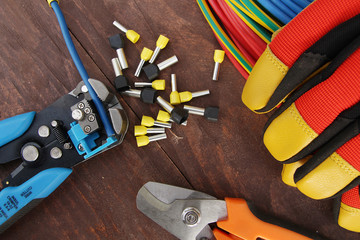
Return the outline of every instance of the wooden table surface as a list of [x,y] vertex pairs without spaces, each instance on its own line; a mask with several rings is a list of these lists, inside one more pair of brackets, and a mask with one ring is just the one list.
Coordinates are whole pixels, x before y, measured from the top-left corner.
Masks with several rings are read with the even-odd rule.
[[[335,223],[332,213],[332,200],[316,201],[304,196],[296,190],[283,184],[280,177],[282,167],[269,155],[262,142],[262,128],[270,115],[255,115],[241,103],[241,93],[245,81],[226,58],[221,66],[219,82],[212,82],[213,53],[219,46],[195,1],[159,0],[80,0],[76,1],[62,0],[61,6],[77,49],[90,76],[107,84],[111,89],[114,76],[110,58],[117,56],[106,38],[119,32],[112,24],[115,19],[141,34],[141,39],[136,45],[126,41],[125,51],[130,67],[125,73],[131,82],[140,81],[133,76],[143,47],[153,48],[160,33],[170,37],[170,43],[159,55],[157,63],[176,54],[180,62],[160,74],[167,82],[167,90],[162,95],[167,98],[170,91],[170,73],[177,73],[179,91],[194,91],[210,89],[212,95],[192,100],[191,104],[202,107],[216,105],[220,107],[220,120],[216,123],[209,122],[202,117],[190,116],[187,126],[175,126],[167,133],[168,139],[137,148],[133,130],[134,125],[139,124],[142,115],[156,116],[159,106],[147,105],[134,98],[118,96],[129,117],[130,127],[125,139],[121,145],[75,167],[72,175],[52,194],[39,205],[5,232],[0,239],[174,239],[172,236],[137,210],[135,202],[137,192],[147,181],[155,181],[198,190],[222,199],[226,197],[241,197],[251,201],[264,212],[320,234],[329,239],[359,239],[359,235],[342,229]],[[23,0],[2,0],[0,11],[0,120],[29,111],[40,111],[58,98],[72,90],[81,79],[70,57],[59,28],[55,15],[44,0],[31,1]],[[0,166],[0,178],[4,178],[21,162],[15,162]],[[142,74],[139,80],[146,80]]]

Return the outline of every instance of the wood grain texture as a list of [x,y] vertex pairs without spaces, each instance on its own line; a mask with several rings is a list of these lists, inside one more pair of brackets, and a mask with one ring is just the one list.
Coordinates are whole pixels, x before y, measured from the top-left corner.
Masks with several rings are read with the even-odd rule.
[[[130,119],[129,131],[122,145],[76,167],[73,174],[48,198],[4,233],[0,239],[175,239],[136,209],[135,202],[137,191],[148,181],[156,181],[199,190],[220,198],[229,197],[242,197],[251,201],[264,212],[321,234],[330,239],[358,239],[360,235],[340,229],[332,218],[332,201],[314,201],[282,183],[280,178],[281,166],[269,155],[262,142],[262,128],[270,115],[255,115],[242,104],[240,95],[245,81],[227,59],[222,63],[218,82],[212,82],[213,51],[219,47],[195,1],[157,0],[81,0],[76,1],[62,1],[61,6],[81,58],[91,77],[101,80],[111,87],[114,76],[110,60],[117,55],[109,46],[107,37],[118,32],[111,22],[117,20],[142,35],[140,41],[135,45],[127,41],[125,50],[130,68],[124,72],[131,81],[146,81],[143,75],[138,80],[133,76],[143,47],[154,48],[159,34],[164,34],[170,38],[170,43],[160,54],[156,62],[160,62],[176,54],[180,61],[175,65],[163,71],[160,77],[167,80],[167,91],[161,94],[167,99],[170,91],[170,73],[177,73],[179,91],[194,91],[210,89],[212,95],[192,100],[191,105],[203,107],[213,105],[220,106],[220,118],[218,123],[211,123],[198,116],[190,116],[187,127],[175,126],[168,134],[168,139],[137,149],[132,127],[139,123],[142,115],[156,116],[159,107],[147,105],[134,98],[118,96]],[[39,111],[74,88],[80,79],[68,53],[53,12],[44,1],[4,0],[0,11],[0,119],[33,110]],[[11,163],[0,167],[0,179],[7,176],[19,163]]]

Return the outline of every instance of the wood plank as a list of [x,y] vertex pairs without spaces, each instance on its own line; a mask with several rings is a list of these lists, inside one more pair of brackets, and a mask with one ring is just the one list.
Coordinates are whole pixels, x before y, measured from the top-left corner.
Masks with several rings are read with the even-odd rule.
[[[280,180],[281,165],[276,163],[262,144],[262,128],[270,115],[255,115],[242,104],[240,97],[244,81],[227,59],[221,66],[219,82],[212,82],[213,50],[219,47],[211,31],[194,1],[133,0],[129,1],[102,0],[94,1],[61,1],[61,6],[82,58],[90,76],[111,84],[114,74],[109,60],[116,55],[107,42],[107,37],[118,32],[111,24],[115,19],[140,33],[142,38],[136,45],[127,41],[125,50],[130,68],[124,72],[131,82],[140,81],[133,76],[143,47],[154,48],[158,34],[164,34],[170,38],[170,44],[160,53],[157,63],[175,54],[181,60],[177,64],[161,73],[161,77],[167,80],[167,91],[161,94],[167,99],[170,89],[170,73],[177,73],[179,91],[196,91],[210,88],[211,95],[193,100],[190,105],[201,106],[219,105],[220,109],[220,119],[218,123],[211,123],[200,117],[190,116],[188,127],[176,126],[167,134],[169,139],[138,149],[133,136],[133,126],[140,123],[139,119],[143,114],[155,117],[160,107],[146,105],[133,98],[119,96],[130,118],[130,131],[122,145],[78,166],[70,177],[58,190],[4,234],[1,239],[49,239],[171,239],[170,235],[136,210],[135,197],[140,186],[150,180],[197,189],[220,198],[229,197],[243,197],[253,202],[264,212],[286,220],[313,231],[317,231],[328,239],[357,239],[358,235],[344,230],[337,226],[332,217],[332,201],[314,201],[302,195],[297,191],[284,185]],[[25,111],[40,110],[73,88],[80,79],[67,52],[54,15],[44,2],[8,1],[0,11],[1,24],[0,35],[0,88],[4,94],[0,95],[0,118],[3,119]],[[5,177],[17,164],[0,166],[0,178]],[[141,75],[141,81],[146,79]]]

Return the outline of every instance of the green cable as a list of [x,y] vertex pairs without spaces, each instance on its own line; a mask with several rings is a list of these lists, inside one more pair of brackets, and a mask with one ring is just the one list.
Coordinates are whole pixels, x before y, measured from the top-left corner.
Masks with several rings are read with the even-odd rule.
[[238,61],[245,70],[249,73],[251,72],[252,68],[251,64],[246,60],[246,59],[239,51],[233,43],[226,35],[224,31],[223,31],[213,15],[205,1],[206,0],[197,0],[197,2],[200,8],[206,19],[216,35],[231,53]]
[[280,27],[279,25],[264,12],[251,0],[229,0],[236,4],[241,4],[247,8],[249,12],[250,12],[260,21],[257,21],[255,18],[254,20],[258,22],[261,25],[262,25],[270,31],[274,32],[278,30]]
[[271,34],[265,29],[251,18],[246,14],[242,11],[235,5],[231,2],[233,0],[225,0],[225,1],[235,12],[255,33],[267,43],[269,43],[271,40]]

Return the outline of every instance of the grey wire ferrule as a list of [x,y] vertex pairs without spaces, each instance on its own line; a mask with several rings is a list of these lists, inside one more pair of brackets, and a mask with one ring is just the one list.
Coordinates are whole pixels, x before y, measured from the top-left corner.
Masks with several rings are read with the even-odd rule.
[[152,83],[144,82],[135,82],[134,85],[136,87],[152,87]]
[[151,142],[156,141],[164,139],[168,138],[167,137],[166,133],[162,133],[164,134],[159,134],[151,136],[148,137],[150,143]]
[[149,63],[153,63],[156,59],[161,49],[160,47],[156,47],[150,60],[149,59]]
[[173,126],[171,125],[173,124],[159,121],[154,121],[154,126],[157,126],[163,128],[170,128]]
[[113,25],[123,32],[125,33],[129,30],[127,29],[122,25],[119,23],[119,22],[115,21],[114,20]]
[[171,113],[174,108],[170,103],[165,100],[160,96],[158,96],[157,99],[157,103],[162,107],[168,112]]
[[115,76],[117,77],[121,75],[123,75],[120,63],[118,58],[112,58],[111,63],[112,61],[113,70],[114,68]]
[[141,97],[141,90],[133,89],[129,89],[131,90],[127,90],[123,92],[122,93],[122,94],[127,96],[139,98]]
[[159,69],[161,71],[166,68],[178,62],[178,58],[174,55],[174,56],[158,64],[157,66]]
[[141,76],[140,75],[141,70],[145,62],[145,60],[141,59],[139,64],[134,75],[137,77]]
[[204,116],[205,112],[205,108],[196,107],[187,105],[184,105],[183,109],[184,107],[184,109],[189,111],[190,115],[191,114],[197,115]]
[[218,80],[219,72],[220,64],[219,62],[215,62],[215,65],[213,74],[213,78],[212,80],[216,81]]
[[120,48],[116,50],[116,52],[118,56],[119,61],[122,69],[127,69],[128,67],[128,65],[125,55],[123,48]]
[[165,133],[165,128],[147,128],[147,134],[154,134]]
[[193,98],[202,96],[207,95],[211,94],[210,93],[210,91],[208,90],[201,90],[203,91],[192,92],[191,94]]
[[[186,126],[187,126],[187,122],[188,124],[187,120],[182,123],[181,124],[181,125]],[[170,118],[169,121],[170,122],[172,122],[173,124],[174,120]]]
[[171,74],[171,86],[172,90],[170,91],[174,92],[177,91],[177,85],[176,78],[176,74]]

